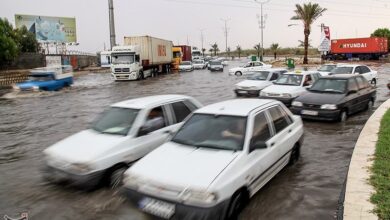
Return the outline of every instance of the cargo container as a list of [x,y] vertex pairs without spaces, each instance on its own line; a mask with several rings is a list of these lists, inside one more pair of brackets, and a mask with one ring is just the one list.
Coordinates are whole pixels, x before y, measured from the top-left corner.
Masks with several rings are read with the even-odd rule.
[[335,39],[331,40],[331,49],[330,53],[326,55],[326,58],[335,60],[342,59],[350,59],[357,58],[361,60],[378,59],[379,57],[388,53],[388,39],[379,37],[371,37],[369,38],[364,38],[342,39]]
[[192,53],[191,46],[183,45],[178,45],[178,47],[181,47],[182,55],[182,61],[192,61]]
[[170,67],[173,55],[172,50],[173,42],[149,36],[138,36],[136,37],[124,37],[124,46],[116,46],[112,48],[111,55],[111,73],[113,80],[139,80],[153,75],[159,73],[165,73],[170,72]]

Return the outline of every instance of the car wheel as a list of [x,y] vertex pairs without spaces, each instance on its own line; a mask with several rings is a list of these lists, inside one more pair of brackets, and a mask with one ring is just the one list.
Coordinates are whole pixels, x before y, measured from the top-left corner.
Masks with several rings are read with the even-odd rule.
[[346,110],[342,110],[339,117],[339,122],[345,122],[347,118],[347,111]]
[[374,104],[373,100],[370,100],[367,104],[367,108],[366,106],[367,110],[372,110]]
[[109,186],[112,190],[113,189],[120,187],[123,183],[122,181],[123,179],[123,175],[126,170],[127,170],[127,167],[123,166],[115,168],[111,171],[111,172],[109,176]]
[[290,156],[289,165],[293,165],[294,164],[299,160],[300,156],[300,148],[298,144],[295,144],[295,146],[293,148]]
[[371,80],[371,84],[375,86],[376,86],[376,79],[374,78]]
[[238,216],[241,211],[245,206],[248,200],[248,195],[242,190],[237,192],[233,195],[227,212],[226,219],[230,220],[234,220],[238,219]]
[[234,75],[238,76],[242,76],[242,72],[238,71],[234,73],[236,74]]

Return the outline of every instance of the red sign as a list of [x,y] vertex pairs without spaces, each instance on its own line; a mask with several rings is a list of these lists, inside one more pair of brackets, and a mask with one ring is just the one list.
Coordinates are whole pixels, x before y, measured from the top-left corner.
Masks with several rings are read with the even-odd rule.
[[324,26],[324,30],[323,28],[325,35],[325,37],[330,40],[330,31],[329,26]]
[[166,49],[165,45],[158,45],[158,56],[166,56]]

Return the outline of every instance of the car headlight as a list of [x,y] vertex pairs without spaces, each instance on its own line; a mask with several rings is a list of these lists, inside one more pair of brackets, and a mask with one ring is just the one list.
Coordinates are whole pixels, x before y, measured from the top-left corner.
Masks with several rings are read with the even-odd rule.
[[32,86],[32,89],[35,91],[39,91],[39,86]]
[[195,190],[187,189],[182,193],[181,198],[182,198],[184,203],[193,205],[202,206],[206,207],[214,204],[217,202],[218,198],[216,193],[204,191]]
[[333,104],[323,104],[325,105],[321,105],[321,109],[336,110],[337,109],[337,105]]
[[69,164],[66,169],[68,171],[75,174],[83,174],[91,172],[92,170],[90,166],[86,164],[78,163],[71,163],[73,164]]
[[260,94],[260,96],[267,96],[269,95],[265,92],[261,91]]
[[281,94],[281,97],[287,98],[291,98],[292,97],[291,94],[286,93],[282,93],[284,94]]
[[20,87],[16,85],[14,85],[11,87],[15,90],[20,90]]
[[293,101],[292,104],[292,106],[298,107],[302,107],[303,105],[303,103],[298,101]]

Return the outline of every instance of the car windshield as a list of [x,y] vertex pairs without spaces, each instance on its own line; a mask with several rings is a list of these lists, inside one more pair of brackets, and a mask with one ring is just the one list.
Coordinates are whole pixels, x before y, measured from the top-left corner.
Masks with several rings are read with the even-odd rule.
[[125,55],[117,54],[113,54],[112,57],[112,63],[115,64],[130,64],[134,63],[134,55]]
[[353,69],[353,67],[337,67],[330,72],[333,74],[348,74],[352,73]]
[[51,75],[29,75],[28,78],[30,81],[49,81],[54,80],[54,76],[50,74]]
[[210,65],[221,65],[221,62],[219,61],[210,61]]
[[345,93],[347,84],[347,80],[345,79],[331,79],[321,78],[315,82],[309,90],[315,92],[334,93]]
[[300,86],[302,81],[303,76],[302,75],[290,74],[284,74],[280,76],[274,83],[275,84],[281,85],[285,85]]
[[171,141],[178,143],[203,148],[209,148],[225,150],[239,151],[243,149],[246,123],[246,117],[230,116],[203,114],[194,114],[183,126],[176,134]]
[[322,65],[318,70],[318,71],[329,72],[333,70],[336,66],[337,65]]
[[117,107],[111,107],[102,114],[95,122],[92,127],[92,129],[101,133],[113,134],[120,135],[127,135],[132,126],[135,119],[139,111],[138,109],[123,108]]
[[185,61],[180,64],[181,65],[191,65],[191,62],[187,61]]
[[252,75],[246,78],[249,80],[262,80],[262,81],[266,80],[269,74],[269,72],[267,71],[263,71],[259,72],[256,72]]

